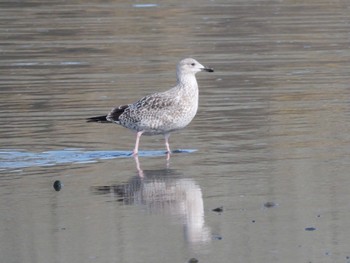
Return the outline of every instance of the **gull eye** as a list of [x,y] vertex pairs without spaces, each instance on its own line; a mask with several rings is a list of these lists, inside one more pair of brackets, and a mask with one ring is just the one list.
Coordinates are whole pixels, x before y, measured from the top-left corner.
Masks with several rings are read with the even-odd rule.
[[191,63],[191,66],[195,66],[195,63]]

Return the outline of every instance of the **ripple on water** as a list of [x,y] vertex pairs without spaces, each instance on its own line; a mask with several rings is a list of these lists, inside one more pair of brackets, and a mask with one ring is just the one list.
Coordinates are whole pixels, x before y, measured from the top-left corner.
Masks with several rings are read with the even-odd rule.
[[[103,160],[119,158],[128,158],[132,156],[132,151],[91,151],[72,149],[66,149],[62,150],[56,150],[41,152],[31,152],[20,150],[16,151],[12,150],[0,150],[0,169],[14,169],[38,166],[51,166],[59,164],[76,163],[88,163],[95,162],[99,160]],[[167,153],[163,151],[159,151],[152,150],[148,151],[139,151],[139,157],[149,157],[162,156]],[[194,149],[179,149],[173,151],[174,154],[187,153],[191,153],[197,151]]]

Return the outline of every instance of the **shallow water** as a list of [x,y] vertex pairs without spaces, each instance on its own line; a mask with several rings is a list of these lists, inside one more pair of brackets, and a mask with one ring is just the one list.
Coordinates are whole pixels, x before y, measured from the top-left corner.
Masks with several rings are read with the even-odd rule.
[[[204,262],[255,262],[350,262],[349,187],[350,150],[349,119],[349,37],[350,11],[348,1],[186,1],[139,2],[109,1],[56,1],[0,2],[0,70],[0,254],[4,262],[188,262],[192,257]],[[129,156],[135,139],[132,133],[121,127],[84,122],[86,117],[107,113],[112,106],[132,102],[144,95],[169,88],[174,84],[174,69],[178,59],[192,55],[204,65],[215,68],[215,73],[200,73],[197,78],[200,86],[200,107],[196,117],[189,127],[172,135],[169,140],[173,149],[194,149],[176,152],[167,163],[162,137],[141,137],[141,152],[138,162]],[[55,191],[53,185],[56,180],[62,183],[61,191]],[[223,212],[211,211],[222,206]]]

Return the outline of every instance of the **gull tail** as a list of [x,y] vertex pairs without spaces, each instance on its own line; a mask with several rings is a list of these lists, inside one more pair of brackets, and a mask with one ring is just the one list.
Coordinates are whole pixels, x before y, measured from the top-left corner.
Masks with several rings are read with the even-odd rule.
[[107,120],[107,115],[102,115],[104,116],[99,116],[87,118],[86,121],[89,122],[107,123],[109,123],[111,122]]
[[114,122],[119,124],[119,119],[120,115],[124,113],[125,109],[128,108],[128,105],[123,105],[112,109],[110,113],[107,115],[98,116],[94,117],[87,118],[86,121],[89,122],[107,123],[111,123]]

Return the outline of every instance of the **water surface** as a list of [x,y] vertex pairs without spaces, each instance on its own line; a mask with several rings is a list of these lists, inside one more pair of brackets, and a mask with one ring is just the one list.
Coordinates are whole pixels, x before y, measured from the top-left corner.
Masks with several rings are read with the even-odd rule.
[[[349,187],[350,150],[349,119],[349,4],[346,0],[331,1],[186,1],[138,2],[116,1],[4,1],[0,3],[0,70],[0,254],[5,262],[188,262],[192,257],[204,262],[260,262],[349,262]],[[215,74],[197,74],[200,90],[200,104],[197,116],[188,128],[169,137],[172,149],[193,149],[197,150],[175,153],[167,163],[162,137],[142,137],[140,149],[145,153],[137,162],[129,155],[134,143],[134,134],[119,126],[86,123],[85,118],[106,113],[114,106],[132,102],[144,95],[169,88],[175,83],[175,66],[179,59],[190,56],[196,58],[204,65],[215,68]],[[59,179],[64,186],[56,192],[52,184]],[[222,206],[223,210],[220,214],[212,210]]]

